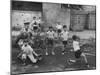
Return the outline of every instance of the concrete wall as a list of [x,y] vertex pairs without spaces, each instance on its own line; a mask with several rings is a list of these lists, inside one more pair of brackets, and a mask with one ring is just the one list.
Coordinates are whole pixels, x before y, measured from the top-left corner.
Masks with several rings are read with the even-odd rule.
[[31,22],[34,16],[38,18],[39,17],[41,17],[41,12],[37,11],[23,11],[17,10],[13,10],[11,15],[12,21],[12,23],[11,21],[12,26],[18,26],[23,27],[24,23],[27,22]]
[[55,26],[57,22],[61,22],[61,24],[66,25],[67,25],[67,26],[69,30],[70,22],[70,10],[69,9],[65,9],[61,8],[61,4],[51,3],[43,3],[43,13],[45,21],[47,24],[47,25],[51,25]]

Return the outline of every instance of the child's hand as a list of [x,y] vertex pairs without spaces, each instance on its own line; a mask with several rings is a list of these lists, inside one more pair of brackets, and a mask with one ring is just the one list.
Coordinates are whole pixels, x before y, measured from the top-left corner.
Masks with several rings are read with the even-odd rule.
[[73,52],[75,50],[72,49],[69,51]]

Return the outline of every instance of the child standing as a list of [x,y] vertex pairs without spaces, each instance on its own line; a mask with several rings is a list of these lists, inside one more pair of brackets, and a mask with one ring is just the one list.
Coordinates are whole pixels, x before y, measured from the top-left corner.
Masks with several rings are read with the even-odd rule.
[[[47,31],[46,35],[47,33],[47,40],[48,38],[47,42],[48,46],[51,46],[53,48],[54,44],[54,35],[55,35],[52,27],[49,27],[49,31]],[[54,49],[52,49],[51,53],[52,51],[52,55],[55,55],[54,50]],[[48,55],[48,52],[46,48],[46,55]]]
[[63,27],[63,31],[61,33],[62,43],[63,45],[62,54],[66,53],[65,52],[66,45],[69,43],[67,42],[69,33],[67,30],[67,26],[65,24]]
[[69,60],[69,62],[75,62],[81,58],[82,57],[83,57],[86,64],[89,69],[89,67],[88,62],[85,54],[83,53],[81,48],[80,47],[79,40],[78,42],[78,37],[75,35],[72,36],[73,42],[73,49],[76,60]]

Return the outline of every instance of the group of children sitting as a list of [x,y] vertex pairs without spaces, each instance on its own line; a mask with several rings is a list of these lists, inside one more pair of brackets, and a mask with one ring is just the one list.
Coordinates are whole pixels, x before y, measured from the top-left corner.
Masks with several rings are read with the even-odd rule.
[[[25,25],[23,29],[21,31],[21,35],[23,36],[18,37],[19,41],[18,39],[18,46],[19,44],[21,51],[22,49],[22,54],[20,54],[22,57],[22,59],[25,65],[26,56],[27,58],[28,56],[30,60],[34,63],[35,63],[39,60],[41,60],[41,58],[38,58],[38,59],[34,57],[34,56],[38,57],[39,55],[35,52],[33,47],[31,46],[34,45],[34,40],[36,36],[45,36],[46,41],[47,39],[46,44],[45,55],[49,55],[48,51],[49,49],[47,48],[51,47],[51,51],[50,51],[52,55],[55,55],[54,49],[55,44],[54,40],[57,39],[62,41],[63,48],[62,50],[62,54],[66,53],[65,52],[65,49],[68,44],[69,33],[67,29],[67,26],[65,25],[61,25],[59,22],[56,26],[56,29],[54,30],[53,26],[50,26],[47,31],[43,32],[39,29],[41,29],[39,25],[35,23],[31,23],[31,27],[29,26],[30,24],[25,23]],[[72,44],[73,50],[70,51],[73,51],[75,56],[76,60],[74,60],[70,59],[68,62],[72,63],[77,61],[78,60],[82,57],[83,57],[85,61],[87,66],[89,67],[87,59],[85,55],[82,51],[80,47],[79,38],[75,35],[73,35],[72,38],[73,42]]]

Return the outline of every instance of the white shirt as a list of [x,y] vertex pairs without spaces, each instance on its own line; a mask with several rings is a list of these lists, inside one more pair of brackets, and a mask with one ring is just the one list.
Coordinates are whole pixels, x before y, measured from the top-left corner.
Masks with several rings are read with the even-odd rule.
[[38,32],[31,31],[31,32],[33,36],[37,36]]
[[68,31],[62,31],[61,34],[62,39],[63,37],[63,41],[67,41],[68,39]]
[[37,21],[35,20],[34,20],[30,23],[29,28],[32,29],[33,29],[34,23]]
[[33,50],[30,45],[25,46],[24,44],[22,47],[23,52],[24,52],[29,55],[32,54]]
[[23,45],[23,40],[21,38],[18,43],[19,46]]
[[73,45],[74,51],[80,50],[80,46],[78,41],[73,41]]
[[41,19],[40,19],[36,21],[39,25],[41,23]]
[[62,29],[63,26],[62,25],[58,25],[57,23],[56,28],[58,29]]
[[30,26],[34,24],[36,21],[37,20],[32,20],[32,23],[31,21]]
[[47,34],[48,38],[52,38],[53,40],[54,36],[54,31],[48,31]]

